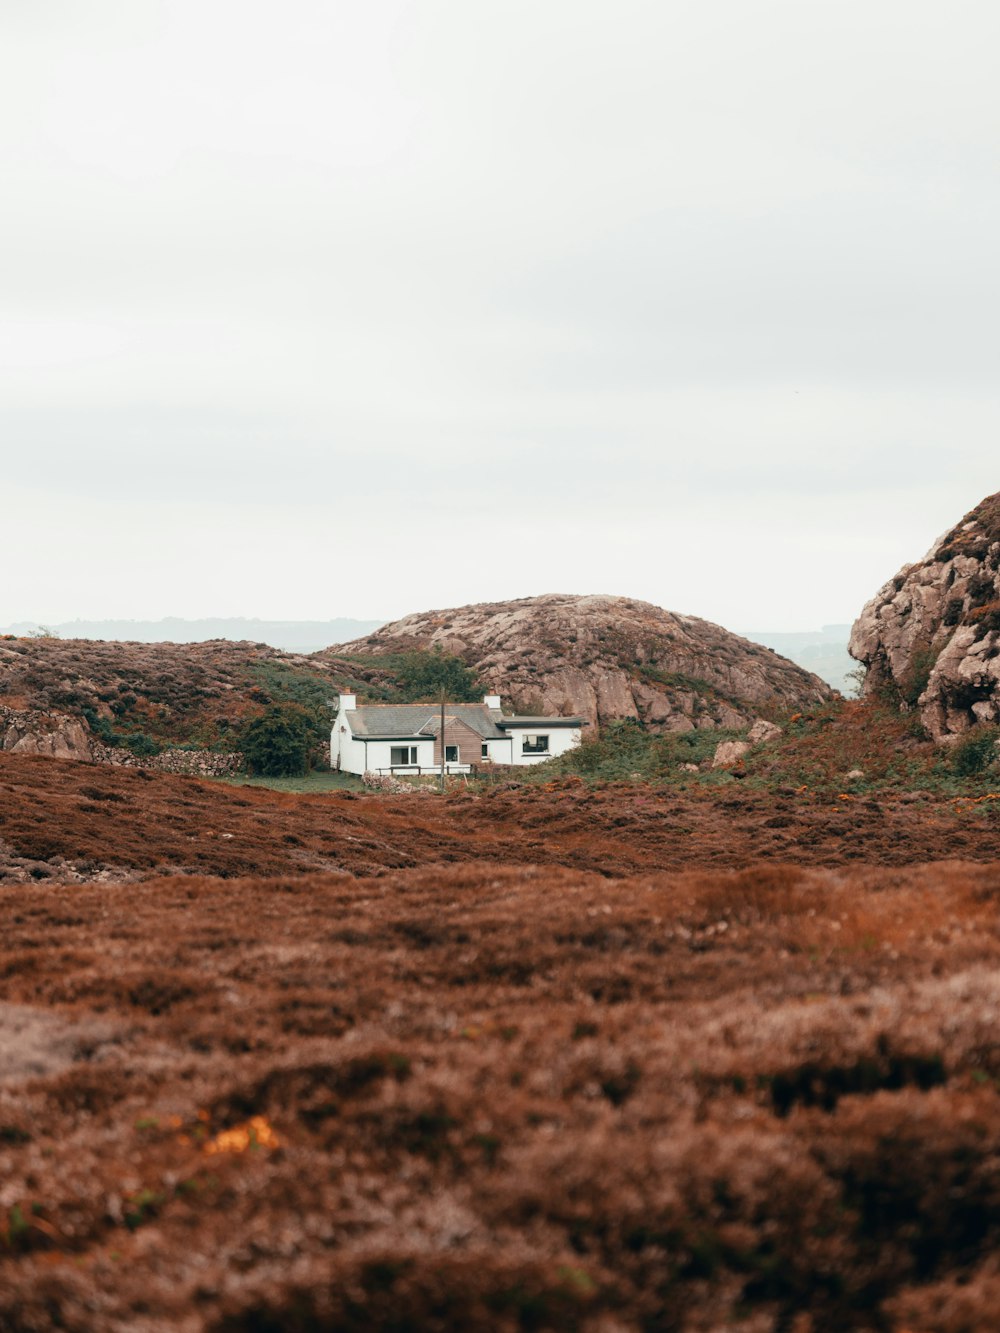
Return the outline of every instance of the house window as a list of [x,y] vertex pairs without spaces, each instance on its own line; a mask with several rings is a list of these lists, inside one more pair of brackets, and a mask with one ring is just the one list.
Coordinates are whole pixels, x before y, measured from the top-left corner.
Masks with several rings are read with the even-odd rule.
[[522,753],[527,754],[545,754],[549,752],[549,736],[546,734],[524,734],[522,744]]
[[391,746],[390,757],[391,767],[417,765],[417,746]]
[[483,742],[481,746],[481,759],[489,759],[489,747],[487,743]]
[[459,747],[456,745],[445,745],[445,759],[446,763],[459,763]]

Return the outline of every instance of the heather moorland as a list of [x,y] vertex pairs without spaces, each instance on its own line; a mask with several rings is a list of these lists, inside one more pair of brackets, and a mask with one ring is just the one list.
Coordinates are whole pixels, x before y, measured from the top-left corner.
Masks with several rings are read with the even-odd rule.
[[393,797],[342,791],[306,796],[43,757],[0,755],[3,939],[0,949],[0,1020],[6,1057],[0,1088],[0,1326],[20,1330],[619,1329],[986,1329],[1000,1290],[1000,1061],[996,1044],[1000,811],[986,776],[906,788],[892,762],[934,770],[897,730],[880,791],[834,791],[845,755],[873,742],[870,705],[853,704],[844,717],[787,738],[784,753],[814,768],[814,785],[774,780],[780,749],[751,754],[735,773],[682,773],[672,785],[566,776]]

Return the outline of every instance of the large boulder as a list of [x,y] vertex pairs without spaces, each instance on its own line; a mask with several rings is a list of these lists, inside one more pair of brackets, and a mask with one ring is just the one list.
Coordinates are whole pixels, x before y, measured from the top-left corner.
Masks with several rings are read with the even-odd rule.
[[414,614],[383,627],[370,636],[329,650],[331,656],[369,659],[413,649],[436,649],[461,656],[486,686],[518,710],[558,715],[580,715],[593,725],[634,718],[657,731],[748,726],[763,710],[778,713],[812,707],[833,697],[828,684],[770,650],[702,619],[673,613],[643,601],[606,595],[551,595]]
[[716,748],[712,762],[712,769],[732,767],[742,762],[744,758],[751,748],[750,743],[745,741],[732,740],[721,742]]
[[985,499],[937,542],[920,562],[904,566],[865,607],[852,629],[849,652],[867,668],[862,694],[892,699],[905,708],[916,708],[927,731],[938,741],[951,741],[979,722],[1000,722],[1000,492]]
[[27,755],[42,755],[66,759],[75,759],[90,762],[93,758],[93,738],[82,721],[62,713],[42,710],[22,710],[0,707],[0,750]]

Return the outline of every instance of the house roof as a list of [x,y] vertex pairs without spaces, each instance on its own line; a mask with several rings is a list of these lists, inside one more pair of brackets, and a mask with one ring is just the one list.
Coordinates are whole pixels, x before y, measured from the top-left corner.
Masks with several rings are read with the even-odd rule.
[[579,717],[512,716],[504,716],[498,720],[498,726],[504,729],[530,727],[544,727],[548,728],[571,727],[577,728],[587,725],[583,718]]
[[[421,734],[425,736],[432,736],[436,738],[439,734],[441,729],[440,713],[436,710],[434,715],[429,719],[421,729]],[[452,725],[457,724],[467,730],[472,731],[478,735],[482,735],[481,731],[463,719],[449,712],[444,719],[446,728]]]
[[[408,705],[367,705],[350,710],[351,730],[355,737],[374,739],[423,739],[436,734],[440,726],[440,706],[432,704]],[[447,716],[462,722],[484,739],[502,739],[505,733],[496,725],[502,716],[499,710],[488,709],[484,704],[456,704],[446,703]]]

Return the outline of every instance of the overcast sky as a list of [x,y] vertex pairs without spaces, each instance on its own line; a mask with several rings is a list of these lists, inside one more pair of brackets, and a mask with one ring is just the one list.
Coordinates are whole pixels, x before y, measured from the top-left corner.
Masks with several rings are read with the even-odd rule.
[[999,82],[1000,6],[989,0],[123,0],[5,0],[0,9],[0,445],[3,457],[1,622],[125,616],[391,617],[414,610],[555,591],[623,593],[740,629],[804,629],[853,618],[876,588],[1000,483]]

